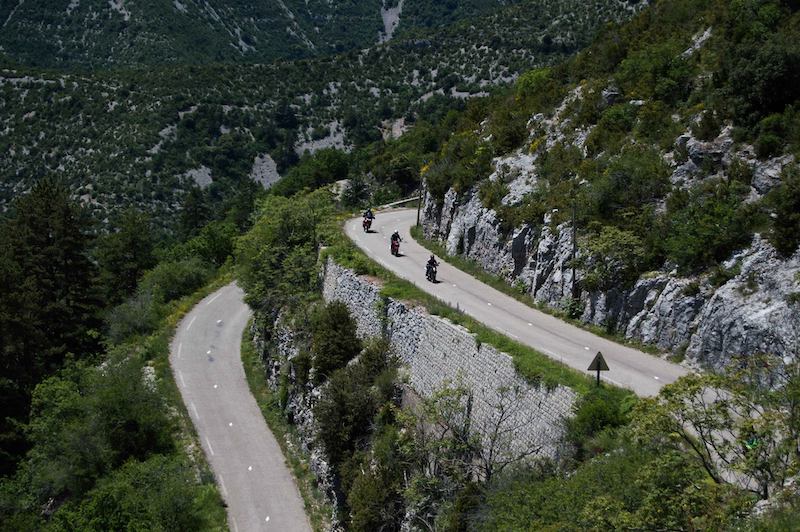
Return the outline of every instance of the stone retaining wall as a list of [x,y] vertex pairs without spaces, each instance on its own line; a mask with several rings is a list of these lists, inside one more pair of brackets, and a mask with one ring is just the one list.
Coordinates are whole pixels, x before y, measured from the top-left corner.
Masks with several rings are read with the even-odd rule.
[[511,357],[487,345],[480,345],[469,331],[442,318],[428,314],[425,309],[381,296],[378,281],[357,275],[329,259],[324,270],[323,296],[326,301],[343,301],[357,320],[359,336],[368,337],[384,335],[408,371],[410,385],[420,396],[427,397],[449,384],[462,385],[472,393],[472,423],[485,435],[498,425],[510,440],[511,451],[521,450],[532,446],[541,447],[541,454],[555,458],[560,454],[560,441],[564,431],[563,419],[572,415],[577,393],[567,387],[559,386],[553,389],[529,384],[517,374]]

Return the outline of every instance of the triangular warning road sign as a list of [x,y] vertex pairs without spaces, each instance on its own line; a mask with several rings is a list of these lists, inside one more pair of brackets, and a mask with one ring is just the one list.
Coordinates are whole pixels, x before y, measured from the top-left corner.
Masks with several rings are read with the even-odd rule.
[[601,352],[598,351],[597,355],[595,357],[588,368],[588,371],[608,371],[609,368]]

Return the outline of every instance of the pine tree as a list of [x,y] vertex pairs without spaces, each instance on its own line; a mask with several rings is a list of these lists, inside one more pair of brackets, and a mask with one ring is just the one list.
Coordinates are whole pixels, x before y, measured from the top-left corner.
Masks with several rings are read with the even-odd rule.
[[66,186],[54,180],[44,179],[35,185],[29,194],[20,198],[14,203],[11,216],[0,224],[0,350],[0,368],[2,374],[0,392],[0,473],[8,473],[24,444],[17,421],[26,421],[31,393],[35,385],[60,367],[68,355],[80,357],[96,353],[99,348],[99,311],[101,304],[96,284],[97,272],[87,253],[91,240],[88,221],[79,205],[72,201]]

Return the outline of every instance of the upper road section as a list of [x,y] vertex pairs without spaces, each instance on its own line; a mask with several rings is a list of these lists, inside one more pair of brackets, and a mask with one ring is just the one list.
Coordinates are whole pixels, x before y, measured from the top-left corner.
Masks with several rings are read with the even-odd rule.
[[[393,273],[493,329],[521,343],[529,346],[581,372],[585,372],[599,350],[611,368],[601,376],[606,381],[631,390],[641,396],[654,396],[665,385],[688,373],[686,369],[656,357],[598,336],[526,305],[482,283],[473,277],[451,266],[439,258],[438,283],[432,284],[425,280],[425,268],[430,252],[411,238],[410,229],[416,222],[416,209],[397,209],[378,212],[370,233],[363,233],[361,218],[350,219],[345,226],[346,234],[368,255]],[[401,256],[395,257],[390,254],[389,237],[395,229],[402,235]]]

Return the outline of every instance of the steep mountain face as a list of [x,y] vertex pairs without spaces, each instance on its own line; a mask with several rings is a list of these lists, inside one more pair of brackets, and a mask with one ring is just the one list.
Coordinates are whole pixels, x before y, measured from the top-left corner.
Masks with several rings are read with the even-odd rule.
[[[734,355],[762,353],[795,358],[800,340],[800,239],[799,118],[795,110],[797,95],[784,92],[800,70],[800,56],[796,36],[797,6],[784,2],[752,2],[725,7],[705,2],[663,1],[598,42],[560,69],[525,74],[506,105],[521,109],[493,108],[475,130],[458,132],[428,168],[424,226],[427,237],[442,240],[450,254],[463,254],[542,304],[631,339],[650,343],[708,368],[724,369]],[[504,153],[489,164],[479,162],[485,152]],[[577,253],[573,252],[573,223],[577,224]]]
[[[265,65],[156,67],[146,70],[120,70],[91,74],[63,74],[16,67],[0,71],[0,147],[5,155],[0,161],[0,201],[3,205],[43,175],[61,175],[101,220],[118,207],[132,205],[153,212],[167,225],[176,217],[187,190],[198,185],[213,197],[250,180],[270,183],[302,153],[325,147],[347,148],[381,140],[381,129],[402,131],[404,122],[447,108],[464,99],[486,95],[491,88],[510,82],[524,69],[553,62],[585,43],[604,20],[627,18],[631,12],[626,5],[613,0],[589,2],[547,0],[514,5],[475,21],[461,23],[422,39],[392,40],[389,44],[322,58]],[[16,10],[33,9],[34,3],[22,2]],[[13,24],[17,12],[3,17]]]
[[20,63],[39,66],[60,67],[74,65],[99,67],[172,63],[245,62],[267,62],[277,59],[307,57],[367,47],[387,38],[386,15],[396,25],[401,21],[404,28],[448,25],[462,18],[484,14],[510,3],[502,1],[450,3],[442,4],[425,0],[405,3],[413,16],[407,21],[402,17],[403,5],[375,0],[352,2],[330,2],[326,0],[269,0],[258,2],[235,0],[176,0],[169,2],[135,2],[128,0],[14,0],[0,5],[0,47]]

